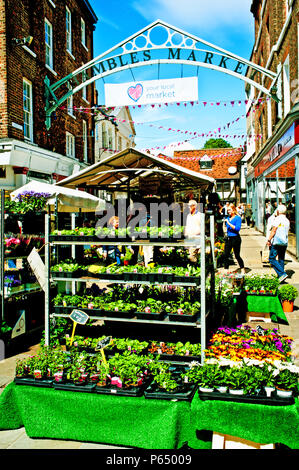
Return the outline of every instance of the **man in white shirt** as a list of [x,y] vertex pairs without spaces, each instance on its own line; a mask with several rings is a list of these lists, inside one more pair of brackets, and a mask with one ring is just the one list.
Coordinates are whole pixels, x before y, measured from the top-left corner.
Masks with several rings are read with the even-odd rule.
[[197,202],[194,200],[190,200],[188,204],[190,212],[187,216],[186,220],[185,231],[185,236],[186,238],[190,238],[199,237],[200,233],[200,223],[201,219],[200,214],[197,210]]
[[285,217],[286,210],[286,206],[280,204],[277,209],[277,215],[273,221],[271,231],[267,241],[267,243],[270,247],[269,261],[271,265],[276,272],[278,276],[280,283],[284,281],[288,276],[284,268],[285,255],[288,243],[288,234],[290,226],[290,221]]
[[[197,209],[197,202],[194,200],[190,200],[188,204],[190,212],[187,216],[184,234],[186,238],[193,241],[197,239],[199,240],[201,225],[201,216]],[[189,247],[189,256],[190,260],[195,262],[197,260],[196,256],[197,250],[198,252],[198,247],[193,247],[195,248]]]

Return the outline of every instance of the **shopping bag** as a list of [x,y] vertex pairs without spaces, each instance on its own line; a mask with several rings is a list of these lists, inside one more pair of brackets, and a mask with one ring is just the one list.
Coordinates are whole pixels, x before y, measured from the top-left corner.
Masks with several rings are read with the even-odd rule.
[[269,263],[269,255],[270,251],[268,246],[265,246],[264,250],[261,253],[262,263]]

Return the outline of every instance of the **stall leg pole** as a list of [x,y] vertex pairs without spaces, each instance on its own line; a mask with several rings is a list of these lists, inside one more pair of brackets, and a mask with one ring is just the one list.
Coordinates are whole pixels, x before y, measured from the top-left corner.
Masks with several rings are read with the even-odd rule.
[[215,251],[215,220],[214,215],[210,215],[210,238],[211,256],[212,262],[211,271],[210,276],[211,274],[211,281],[210,286],[211,284],[210,294],[211,296],[209,304],[210,306],[212,318],[214,318],[214,313],[215,313],[214,309],[215,289],[215,272],[216,268]]
[[50,341],[50,270],[49,272],[50,266],[50,256],[49,237],[49,233],[50,215],[47,213],[45,216],[45,345],[49,347]]
[[201,362],[203,365],[205,359],[206,337],[206,290],[205,292],[206,266],[205,259],[206,255],[205,232],[205,215],[203,206],[202,204],[201,213],[201,221],[200,242],[201,249],[200,250],[201,254],[200,258],[201,286]]
[[5,266],[4,253],[4,237],[5,233],[4,228],[4,214],[5,210],[4,206],[5,202],[5,190],[1,189],[1,208],[0,229],[0,254],[1,258],[0,267],[0,276],[1,298],[1,309],[0,326],[4,319],[4,275],[5,271],[4,266]]

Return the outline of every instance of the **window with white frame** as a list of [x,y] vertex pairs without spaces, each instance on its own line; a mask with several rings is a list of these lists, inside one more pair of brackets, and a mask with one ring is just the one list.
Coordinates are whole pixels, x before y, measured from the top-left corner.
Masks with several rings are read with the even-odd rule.
[[68,132],[66,132],[66,154],[68,157],[72,157],[75,158],[75,136],[72,134]]
[[86,47],[86,29],[85,22],[83,18],[81,18],[81,40],[82,44]]
[[45,20],[45,38],[46,58],[46,65],[53,69],[53,28],[51,23],[46,19]]
[[282,65],[280,64],[278,64],[277,69],[277,76],[278,74],[277,83],[277,97],[279,101],[278,100],[277,107],[277,120],[281,119],[282,117]]
[[109,128],[108,133],[108,148],[111,150],[113,150],[113,135],[112,130],[113,129]]
[[87,124],[85,120],[83,120],[83,158],[84,162],[87,162],[88,160],[88,154],[87,137]]
[[285,116],[289,113],[291,104],[290,101],[290,73],[289,56],[288,56],[285,61],[283,65],[283,92],[284,112],[284,116]]
[[102,146],[105,150],[108,146],[108,135],[106,127],[106,123],[103,123],[102,126]]
[[[87,101],[87,88],[85,85],[82,89],[82,98]],[[82,73],[82,82],[85,82],[87,78],[87,75],[85,69]]]
[[66,47],[68,52],[72,53],[72,33],[71,16],[71,12],[67,6],[66,7]]
[[33,142],[33,116],[32,87],[32,83],[25,79],[23,79],[23,115],[24,123],[23,127],[24,133],[24,139],[28,140],[32,142]]
[[270,138],[272,134],[272,106],[271,99],[268,99],[267,104],[267,112],[268,136],[266,137]]
[[95,126],[95,141],[99,141],[99,130],[100,124],[97,123]]

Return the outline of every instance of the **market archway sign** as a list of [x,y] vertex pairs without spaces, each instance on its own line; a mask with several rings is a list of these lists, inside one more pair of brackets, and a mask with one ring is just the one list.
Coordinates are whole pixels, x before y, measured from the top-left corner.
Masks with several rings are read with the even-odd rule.
[[[86,86],[98,80],[125,70],[157,64],[172,64],[191,65],[210,69],[224,73],[247,82],[265,94],[277,100],[275,89],[277,74],[197,37],[159,20],[151,24],[79,68],[55,83],[51,84],[49,78],[45,76],[46,120],[47,130],[51,125],[51,115],[63,102]],[[68,92],[62,93],[67,84]]]

